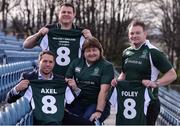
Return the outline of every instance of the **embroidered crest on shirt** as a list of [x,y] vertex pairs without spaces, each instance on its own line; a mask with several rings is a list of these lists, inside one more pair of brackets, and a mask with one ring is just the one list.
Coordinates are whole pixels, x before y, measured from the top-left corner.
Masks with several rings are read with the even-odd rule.
[[148,51],[146,50],[145,49],[142,53],[142,55],[138,58],[148,59]]
[[75,72],[80,73],[81,69],[80,67],[75,67]]
[[126,54],[128,56],[130,56],[134,54],[135,53],[131,51],[127,51]]
[[100,68],[96,67],[93,72],[92,75],[98,76],[99,74],[98,75],[99,71],[99,69]]

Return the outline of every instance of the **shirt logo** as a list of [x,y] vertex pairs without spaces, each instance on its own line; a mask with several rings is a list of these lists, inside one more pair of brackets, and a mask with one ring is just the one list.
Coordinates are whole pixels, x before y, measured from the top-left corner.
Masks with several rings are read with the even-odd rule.
[[75,67],[75,72],[80,73],[81,69],[80,67]]
[[98,76],[99,74],[98,75],[99,71],[99,69],[100,68],[96,67],[93,72],[92,75]]
[[138,58],[148,59],[148,51],[146,50],[145,49],[142,53],[142,55]]
[[125,54],[128,56],[130,56],[134,54],[135,53],[131,51],[127,51]]

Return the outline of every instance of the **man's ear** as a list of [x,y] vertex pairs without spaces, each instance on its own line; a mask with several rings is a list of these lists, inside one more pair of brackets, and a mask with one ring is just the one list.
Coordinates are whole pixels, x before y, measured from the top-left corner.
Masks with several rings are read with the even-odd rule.
[[148,35],[147,31],[144,31],[145,38],[146,36],[147,38],[147,33]]

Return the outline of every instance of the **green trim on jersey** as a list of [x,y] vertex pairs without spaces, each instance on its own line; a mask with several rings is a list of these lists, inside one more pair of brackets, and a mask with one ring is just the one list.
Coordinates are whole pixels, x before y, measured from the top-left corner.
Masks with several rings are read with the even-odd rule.
[[117,93],[118,111],[116,117],[116,125],[139,125],[137,124],[145,125],[146,123],[146,115],[147,109],[150,99],[149,93],[146,87],[142,85],[143,84],[139,82],[119,81],[116,88],[117,89]]
[[78,98],[82,104],[88,104],[97,103],[98,96],[100,89],[101,84],[110,84],[112,79],[114,78],[114,74],[113,65],[109,62],[103,59],[100,60],[94,64],[88,67],[83,57],[82,59],[77,59],[72,62],[69,67],[67,71],[66,76],[68,78],[74,78],[76,81],[78,86],[81,90],[81,92]]
[[65,81],[59,80],[33,80],[29,82],[32,89],[33,94],[33,98],[35,106],[35,108],[33,112],[33,124],[39,125],[56,124],[60,125],[64,115],[64,103],[66,86]]

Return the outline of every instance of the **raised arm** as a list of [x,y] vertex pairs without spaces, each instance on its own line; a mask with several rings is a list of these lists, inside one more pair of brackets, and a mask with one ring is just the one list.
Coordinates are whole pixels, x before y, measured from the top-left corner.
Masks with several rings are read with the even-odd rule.
[[39,39],[41,37],[48,33],[49,29],[45,27],[42,27],[38,32],[33,35],[32,35],[27,38],[26,39],[23,44],[23,47],[26,48],[32,48],[36,46],[37,42]]
[[17,85],[8,92],[6,98],[6,102],[10,103],[14,102],[21,97],[23,96],[21,95],[25,94],[22,92],[25,92],[28,87],[29,83],[29,80],[21,80]]

